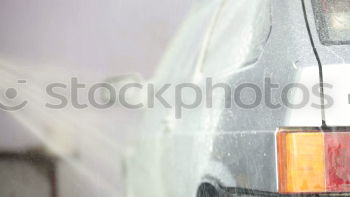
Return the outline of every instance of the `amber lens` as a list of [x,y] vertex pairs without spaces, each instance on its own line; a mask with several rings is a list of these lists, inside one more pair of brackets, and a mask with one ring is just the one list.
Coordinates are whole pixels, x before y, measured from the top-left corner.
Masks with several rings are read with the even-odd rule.
[[317,193],[326,191],[325,180],[324,141],[324,134],[320,132],[279,132],[277,136],[278,147],[279,187],[279,193]]

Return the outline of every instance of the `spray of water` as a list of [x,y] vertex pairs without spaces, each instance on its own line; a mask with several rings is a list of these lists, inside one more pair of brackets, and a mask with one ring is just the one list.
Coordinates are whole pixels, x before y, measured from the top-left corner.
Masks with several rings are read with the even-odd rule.
[[[120,163],[123,156],[123,150],[115,140],[103,133],[103,129],[111,129],[108,126],[113,122],[110,117],[107,121],[105,116],[100,116],[102,114],[90,109],[84,110],[76,110],[71,108],[59,110],[46,109],[45,105],[48,101],[47,95],[45,95],[45,85],[49,82],[56,82],[55,77],[58,81],[62,81],[62,77],[68,80],[69,73],[62,70],[37,68],[39,69],[19,67],[0,61],[0,90],[6,90],[11,87],[18,87],[17,80],[26,80],[27,84],[21,84],[18,93],[17,100],[28,100],[28,105],[24,108],[15,112],[10,113],[18,122],[24,126],[41,141],[48,151],[73,168],[96,188],[104,192],[105,196],[115,196],[121,193],[123,183],[112,182],[114,178],[108,177],[108,172],[98,172],[98,169],[84,161],[81,157],[86,157],[91,160],[97,158],[101,159],[97,163],[104,165],[112,169],[121,167]],[[12,106],[14,102],[2,97],[1,103]],[[103,125],[109,120],[109,125]],[[120,169],[116,171],[122,173]]]

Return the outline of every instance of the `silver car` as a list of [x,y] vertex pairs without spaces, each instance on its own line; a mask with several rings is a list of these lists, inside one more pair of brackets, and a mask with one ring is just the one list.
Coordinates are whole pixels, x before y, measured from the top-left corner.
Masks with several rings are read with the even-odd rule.
[[[158,72],[150,83],[160,87],[164,84],[180,85],[191,84],[206,90],[206,101],[212,102],[181,111],[181,118],[176,117],[176,109],[155,104],[153,108],[146,111],[144,121],[139,125],[140,137],[127,161],[127,187],[129,196],[138,197],[178,197],[255,196],[292,196],[296,195],[311,196],[342,196],[350,193],[350,127],[350,107],[349,103],[350,83],[350,0],[257,0],[253,1],[239,0],[225,0],[215,1],[203,0],[193,5],[191,13],[172,43],[161,64]],[[181,96],[183,100],[191,103],[196,95],[188,89]],[[163,96],[170,102],[176,102],[176,91],[170,91]]]

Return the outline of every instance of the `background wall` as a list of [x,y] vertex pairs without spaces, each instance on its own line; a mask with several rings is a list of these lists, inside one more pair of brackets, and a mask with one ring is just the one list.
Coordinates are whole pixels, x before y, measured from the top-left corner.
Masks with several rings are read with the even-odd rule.
[[[19,72],[26,73],[28,69],[34,73],[46,67],[64,68],[74,74],[89,76],[92,81],[98,81],[111,76],[127,73],[139,72],[146,78],[151,77],[169,41],[188,12],[192,0],[56,0],[32,0],[28,1],[12,0],[0,0],[0,60],[10,63],[12,67]],[[74,135],[62,136],[70,139],[73,138],[75,155],[60,159],[58,163],[58,179],[59,196],[65,197],[80,196],[88,197],[123,196],[124,190],[120,152],[136,134],[130,126],[141,117],[137,112],[116,108],[105,112],[93,112],[78,114],[74,123],[68,123],[58,117],[57,125],[51,124],[54,128],[71,128],[73,124],[76,131]],[[0,112],[0,151],[24,151],[29,148],[47,146],[47,142],[43,142],[36,137],[31,129],[22,125],[12,118],[12,114]],[[33,116],[42,117],[42,122],[50,122],[49,118],[43,114],[32,113]],[[94,135],[90,136],[84,134],[83,124],[91,129]],[[47,75],[48,79],[60,74],[48,68]],[[97,140],[96,136],[102,136],[101,140]],[[104,143],[106,138],[110,144]]]
[[17,0],[1,0],[0,5],[0,53],[2,58],[19,59],[27,63],[44,64],[51,64],[63,66],[76,66],[104,73],[142,72],[145,76],[151,76],[156,65],[168,42],[183,19],[189,8],[192,0],[127,0],[76,0],[68,1],[54,0],[50,1],[40,0],[23,1]]

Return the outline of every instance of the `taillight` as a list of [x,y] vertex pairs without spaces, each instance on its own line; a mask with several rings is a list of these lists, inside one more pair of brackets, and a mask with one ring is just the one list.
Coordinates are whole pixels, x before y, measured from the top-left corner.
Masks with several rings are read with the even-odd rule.
[[283,131],[278,134],[278,147],[279,169],[279,191],[282,193],[315,192],[325,192],[325,176],[324,153],[324,138],[322,133],[318,132],[293,132]]
[[350,132],[347,132],[345,128],[341,129],[323,130],[322,133],[319,129],[305,128],[288,128],[284,129],[280,129],[277,135],[278,167],[279,193],[313,193],[336,192],[350,192]]
[[342,133],[325,133],[325,155],[326,161],[325,159],[327,175],[326,179],[327,187],[327,191],[331,192],[344,191],[350,191],[350,133],[340,132]]

